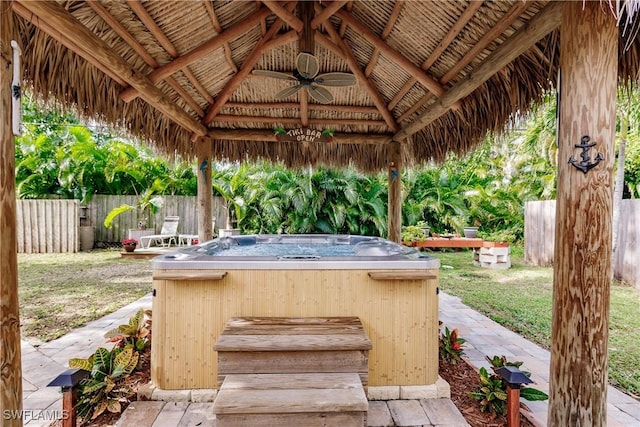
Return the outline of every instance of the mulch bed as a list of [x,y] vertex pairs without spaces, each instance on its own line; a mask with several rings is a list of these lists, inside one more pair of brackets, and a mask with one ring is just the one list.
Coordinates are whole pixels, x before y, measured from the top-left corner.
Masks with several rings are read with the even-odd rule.
[[[441,360],[439,367],[439,373],[441,377],[449,383],[451,390],[451,399],[467,421],[473,427],[498,427],[507,426],[506,414],[502,416],[481,412],[479,402],[469,395],[472,390],[480,388],[480,382],[478,373],[476,369],[463,360],[458,361],[456,364],[450,364]],[[524,427],[536,427],[528,419],[521,414],[520,426]]]

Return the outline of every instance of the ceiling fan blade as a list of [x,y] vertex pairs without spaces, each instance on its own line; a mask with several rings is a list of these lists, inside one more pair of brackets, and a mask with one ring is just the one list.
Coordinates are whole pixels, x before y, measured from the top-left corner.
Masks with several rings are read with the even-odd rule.
[[318,75],[314,80],[315,83],[319,85],[335,87],[341,87],[354,85],[356,83],[356,79],[354,75],[349,73],[335,72]]
[[276,78],[284,80],[293,81],[297,81],[297,79],[293,76],[292,75],[280,72],[267,70],[253,70],[252,72],[253,74]]
[[312,84],[307,87],[309,95],[317,101],[323,104],[327,104],[332,102],[334,98],[332,94],[326,89],[322,87]]
[[313,79],[317,75],[319,71],[319,67],[317,59],[312,55],[305,52],[301,52],[296,58],[296,67],[299,73],[303,78],[308,79]]
[[294,94],[298,91],[299,91],[302,86],[302,85],[298,84],[286,88],[277,93],[275,96],[276,99],[281,99],[286,98]]

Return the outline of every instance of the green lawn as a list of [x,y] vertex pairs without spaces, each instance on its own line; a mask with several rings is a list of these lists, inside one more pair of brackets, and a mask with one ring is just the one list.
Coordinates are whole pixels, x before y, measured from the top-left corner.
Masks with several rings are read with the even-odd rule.
[[37,345],[38,341],[48,341],[59,337],[74,329],[114,311],[134,301],[151,291],[151,272],[149,259],[138,259],[122,258],[118,250],[106,250],[71,254],[18,254],[19,299],[22,337]]
[[[461,297],[463,302],[528,339],[548,349],[550,345],[552,314],[552,293],[553,273],[552,268],[532,267],[524,264],[522,249],[517,247],[511,251],[512,268],[507,270],[493,270],[472,266],[470,251],[451,252],[434,252],[433,255],[441,260],[440,288],[447,293]],[[611,300],[609,374],[610,382],[630,394],[640,398],[640,302],[640,291],[614,280],[611,290]]]

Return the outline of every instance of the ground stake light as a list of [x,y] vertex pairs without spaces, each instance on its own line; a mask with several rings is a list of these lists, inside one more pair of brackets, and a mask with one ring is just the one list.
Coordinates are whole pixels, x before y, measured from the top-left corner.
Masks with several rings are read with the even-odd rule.
[[50,382],[47,386],[57,386],[61,387],[63,395],[62,408],[63,412],[62,427],[76,427],[76,419],[77,387],[81,380],[88,376],[89,372],[79,369],[67,369]]
[[520,414],[519,410],[520,398],[520,389],[522,384],[528,384],[533,382],[522,371],[515,367],[511,366],[504,366],[495,370],[496,374],[506,381],[507,385],[507,427],[520,427]]

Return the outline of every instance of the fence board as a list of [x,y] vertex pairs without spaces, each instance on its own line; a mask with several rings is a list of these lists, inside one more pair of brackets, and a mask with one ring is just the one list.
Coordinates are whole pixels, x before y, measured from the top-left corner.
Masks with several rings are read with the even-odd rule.
[[[640,290],[640,268],[638,264],[640,253],[638,246],[640,242],[640,200],[632,199],[624,199],[621,205],[620,222],[618,226],[618,248],[612,256],[612,266],[615,278],[630,284]],[[552,265],[554,257],[555,227],[555,201],[537,201],[525,203],[525,262],[532,265],[545,266]]]

